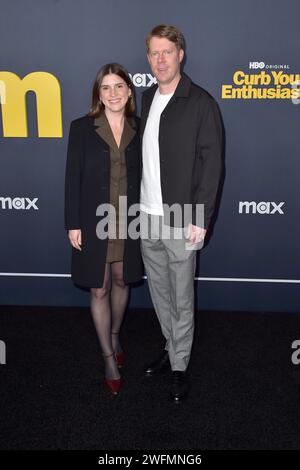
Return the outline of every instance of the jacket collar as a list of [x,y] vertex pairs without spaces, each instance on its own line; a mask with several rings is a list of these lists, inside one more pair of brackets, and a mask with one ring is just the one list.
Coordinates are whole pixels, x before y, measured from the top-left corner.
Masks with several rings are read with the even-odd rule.
[[178,84],[174,93],[174,96],[177,97],[188,97],[189,95],[191,84],[191,79],[185,74],[183,72],[180,80]]
[[[175,90],[174,93],[173,97],[188,97],[190,91],[191,83],[192,83],[190,78],[184,73],[183,74],[182,72],[181,77]],[[157,88],[158,90],[158,84],[155,85],[145,92],[145,96],[150,99],[151,99],[151,103]]]
[[[144,92],[143,96],[144,100],[143,112],[141,118],[141,136],[143,136],[144,131],[146,124],[147,119],[153,99],[157,89],[159,88],[157,84],[152,87]],[[191,79],[184,73],[182,73],[180,80],[175,90],[174,94],[169,102],[167,106],[169,106],[177,98],[186,98],[189,96],[191,85]]]
[[112,132],[111,128],[107,119],[105,113],[101,113],[99,116],[94,119],[94,127],[96,132],[109,146],[111,148],[115,151],[121,151],[125,149],[134,137],[136,133],[136,123],[134,118],[125,118],[124,123],[124,128],[121,139],[120,147],[118,147]]

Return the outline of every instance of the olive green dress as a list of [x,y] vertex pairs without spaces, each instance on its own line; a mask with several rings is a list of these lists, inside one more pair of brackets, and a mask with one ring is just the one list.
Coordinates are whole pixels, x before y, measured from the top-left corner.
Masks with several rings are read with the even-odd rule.
[[131,126],[130,119],[125,117],[124,126],[119,148],[118,147],[105,113],[102,113],[96,120],[98,127],[97,131],[100,137],[109,145],[110,151],[110,204],[114,206],[116,213],[116,224],[109,222],[109,229],[116,233],[116,238],[109,238],[108,243],[106,261],[107,263],[111,263],[119,261],[123,261],[124,251],[124,239],[119,239],[119,229],[123,230],[124,224],[127,222],[121,214],[119,222],[119,196],[126,196],[127,192],[127,172],[125,156],[125,149],[134,137],[136,132]]

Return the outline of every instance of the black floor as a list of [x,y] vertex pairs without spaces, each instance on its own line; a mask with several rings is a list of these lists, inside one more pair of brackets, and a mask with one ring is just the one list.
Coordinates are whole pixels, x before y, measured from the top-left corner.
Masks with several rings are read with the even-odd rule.
[[116,397],[109,394],[102,385],[103,367],[96,336],[88,310],[72,308],[4,307],[0,309],[0,339],[6,343],[7,356],[6,365],[0,365],[1,400],[0,405],[0,449],[174,449],[300,449],[300,365],[293,365],[291,361],[293,340],[300,339],[300,315],[214,312],[199,312],[196,316],[196,328],[193,354],[189,369],[192,386],[189,398],[184,404],[176,405],[168,401],[169,377],[156,379],[142,377],[143,365],[154,358],[161,349],[163,342],[155,315],[151,310],[133,310],[128,312],[124,326],[122,340],[126,353],[126,364],[123,370],[124,384],[121,394]]

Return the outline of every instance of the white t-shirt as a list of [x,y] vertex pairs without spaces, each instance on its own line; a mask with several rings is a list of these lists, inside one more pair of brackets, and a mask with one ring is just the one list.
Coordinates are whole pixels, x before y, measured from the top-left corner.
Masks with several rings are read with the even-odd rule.
[[142,149],[143,167],[142,176],[140,209],[148,214],[163,215],[163,209],[161,185],[160,172],[160,166],[159,143],[158,139],[159,135],[159,127],[161,114],[174,93],[168,94],[161,94],[157,88],[150,109],[143,136]]

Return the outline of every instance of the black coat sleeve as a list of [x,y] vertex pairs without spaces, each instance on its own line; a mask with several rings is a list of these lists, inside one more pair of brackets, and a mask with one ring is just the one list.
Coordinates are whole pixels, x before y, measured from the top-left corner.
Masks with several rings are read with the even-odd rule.
[[204,227],[208,228],[211,219],[214,211],[215,203],[222,170],[223,133],[220,114],[217,104],[212,98],[209,98],[202,109],[197,142],[197,147],[201,161],[201,169],[199,189],[197,196],[197,204],[204,204]]
[[76,120],[71,123],[69,134],[65,179],[65,230],[79,229],[81,228],[80,219],[80,195],[81,185],[82,165],[84,149],[83,148],[83,130]]

